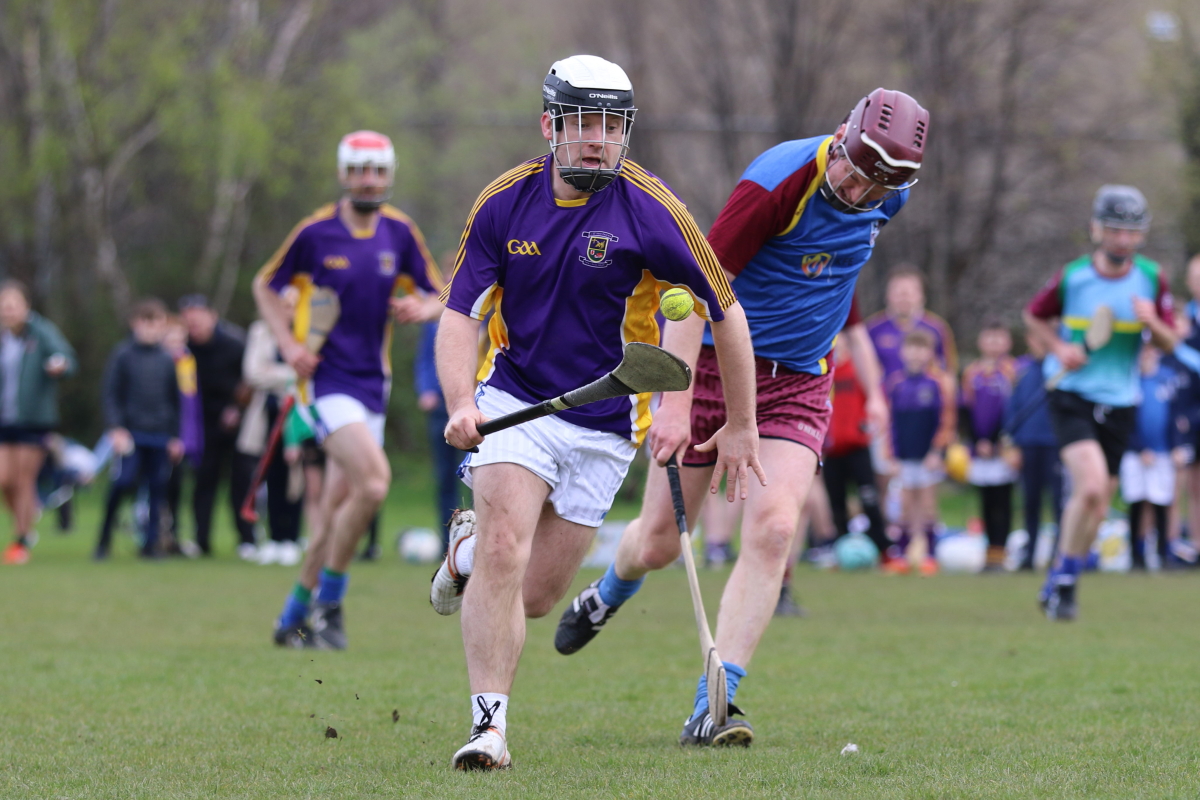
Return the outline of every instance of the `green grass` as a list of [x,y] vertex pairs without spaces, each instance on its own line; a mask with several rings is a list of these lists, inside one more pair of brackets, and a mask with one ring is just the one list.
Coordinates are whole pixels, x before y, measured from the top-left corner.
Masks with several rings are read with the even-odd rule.
[[[338,654],[277,651],[268,634],[295,570],[243,564],[231,557],[232,534],[222,532],[219,558],[204,562],[139,563],[126,539],[108,564],[88,562],[97,512],[95,496],[81,504],[78,532],[66,538],[44,531],[31,565],[0,571],[0,798],[350,798],[367,797],[606,798],[610,797],[817,798],[1194,798],[1200,795],[1200,676],[1195,615],[1197,575],[1087,576],[1081,590],[1083,617],[1074,625],[1051,625],[1034,612],[1035,577],[1018,575],[905,578],[800,571],[797,586],[812,618],[773,622],[739,694],[759,736],[750,751],[682,751],[675,742],[689,707],[700,660],[683,571],[656,574],[587,651],[564,659],[551,646],[556,615],[532,622],[508,720],[516,768],[504,774],[454,774],[447,763],[469,729],[469,700],[458,620],[435,616],[426,600],[429,569],[400,563],[390,548],[396,527],[432,522],[420,476],[401,474],[387,513],[385,561],[355,567],[347,605],[352,650]],[[712,615],[727,572],[701,576]],[[861,748],[855,757],[838,755],[848,741]]]

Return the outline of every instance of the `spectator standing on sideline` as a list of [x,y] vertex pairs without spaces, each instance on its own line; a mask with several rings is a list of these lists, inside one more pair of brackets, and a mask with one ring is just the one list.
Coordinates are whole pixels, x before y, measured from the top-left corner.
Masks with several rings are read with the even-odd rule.
[[1029,538],[1028,546],[1018,568],[1027,571],[1034,569],[1034,560],[1041,523],[1044,493],[1049,492],[1052,504],[1056,544],[1063,505],[1063,477],[1058,445],[1051,422],[1046,396],[1042,365],[1046,354],[1044,346],[1033,337],[1027,336],[1027,355],[1017,360],[1016,381],[1006,407],[1004,428],[1017,452],[1008,456],[1019,463],[1020,478],[1022,490],[1024,524]]
[[256,557],[253,526],[240,518],[240,505],[249,487],[251,472],[235,456],[235,443],[242,412],[238,399],[242,386],[243,339],[219,323],[218,316],[203,295],[194,294],[181,298],[179,306],[188,335],[187,347],[195,358],[199,394],[201,401],[204,443],[203,455],[194,473],[193,506],[196,542],[202,555],[212,555],[211,534],[213,508],[221,478],[228,465],[231,472],[230,489],[231,511],[239,538],[238,555],[246,560]]
[[906,334],[914,330],[925,330],[932,336],[935,361],[946,374],[954,377],[958,372],[958,357],[953,333],[948,323],[938,315],[925,309],[924,279],[914,265],[902,264],[895,267],[889,274],[886,290],[886,308],[865,320],[867,331],[875,347],[886,381],[894,375],[903,373],[905,368],[901,353]]
[[916,329],[905,335],[901,353],[905,369],[889,378],[887,384],[892,416],[892,448],[898,461],[902,496],[902,516],[900,540],[884,565],[886,571],[907,573],[906,551],[912,536],[919,530],[925,533],[927,548],[919,569],[924,576],[937,573],[935,556],[936,526],[938,522],[937,488],[944,478],[944,450],[952,441],[955,429],[956,405],[952,380],[935,365],[935,341],[928,331]]
[[1003,456],[999,442],[1005,407],[1015,384],[1016,364],[1010,354],[1012,345],[1010,332],[997,318],[984,320],[977,342],[981,357],[966,366],[961,381],[960,409],[963,416],[962,427],[972,446],[972,458],[968,472],[968,482],[980,490],[981,514],[988,539],[988,547],[985,571],[998,571],[1003,569],[1006,552],[1005,547],[1012,523],[1012,491],[1016,476],[1015,470]]
[[105,376],[102,404],[106,424],[116,457],[102,526],[94,557],[98,561],[107,559],[110,553],[112,532],[121,500],[144,484],[148,493],[148,508],[140,552],[142,558],[157,558],[162,503],[165,499],[172,464],[184,456],[184,446],[180,438],[180,396],[174,360],[161,345],[167,326],[167,307],[158,299],[146,299],[136,305],[130,319],[132,335],[117,346],[110,357]]
[[1145,546],[1145,525],[1147,517],[1152,515],[1157,535],[1157,550],[1160,565],[1165,568],[1168,561],[1168,513],[1174,498],[1176,463],[1183,463],[1182,442],[1175,423],[1176,411],[1177,376],[1175,370],[1163,363],[1159,351],[1151,345],[1143,345],[1139,356],[1140,390],[1136,422],[1130,437],[1128,449],[1122,456],[1119,469],[1120,488],[1124,500],[1129,506],[1129,539],[1133,569],[1146,570]]
[[[266,451],[270,431],[278,418],[282,402],[296,381],[296,373],[282,358],[279,347],[266,322],[260,318],[249,327],[242,369],[244,379],[254,392],[244,414],[237,442],[237,458],[243,462],[242,469],[253,470]],[[259,548],[258,562],[265,565],[277,563],[293,567],[300,562],[301,552],[298,542],[303,500],[302,492],[293,497],[289,496],[290,463],[282,456],[283,444],[282,439],[274,444],[276,452],[270,463],[265,477],[269,530],[269,536]],[[299,290],[289,286],[281,295],[289,312],[289,318],[294,315]]]
[[166,492],[166,500],[169,518],[169,527],[164,538],[170,552],[195,557],[200,553],[193,540],[185,542],[180,536],[179,513],[181,499],[183,470],[185,461],[195,468],[199,466],[204,449],[202,408],[198,391],[196,360],[187,347],[188,332],[179,315],[170,315],[167,321],[163,344],[164,348],[174,361],[180,397],[180,436],[184,449],[184,459],[172,465],[171,473]]
[[448,519],[458,507],[470,507],[470,502],[463,497],[466,489],[459,484],[457,469],[463,458],[463,452],[449,445],[445,439],[444,432],[449,419],[442,390],[437,378],[434,348],[438,326],[435,321],[422,325],[414,367],[418,406],[425,415],[427,435],[436,485],[436,510],[438,522],[441,527],[444,547],[448,544]]
[[77,371],[76,353],[53,323],[31,310],[27,289],[19,281],[0,282],[0,488],[13,519],[14,542],[3,553],[4,564],[25,564],[34,540],[33,526],[38,508],[36,481],[46,455],[43,440],[59,424],[57,384],[59,379]]

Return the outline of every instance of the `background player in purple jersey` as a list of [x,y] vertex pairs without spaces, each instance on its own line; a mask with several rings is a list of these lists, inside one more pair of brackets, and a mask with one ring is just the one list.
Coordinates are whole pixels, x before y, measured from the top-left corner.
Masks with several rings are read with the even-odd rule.
[[[308,411],[328,459],[318,524],[314,526],[299,581],[289,596],[274,631],[277,645],[343,649],[346,645],[341,606],[356,545],[387,494],[392,474],[383,450],[384,417],[391,384],[390,353],[391,319],[410,324],[438,319],[443,309],[436,296],[442,287],[441,276],[417,226],[400,211],[386,204],[394,180],[395,158],[391,140],[377,132],[361,131],[345,136],[338,147],[339,178],[346,193],[338,203],[325,206],[300,223],[256,277],[253,288],[259,311],[279,343],[281,355],[299,376],[299,405]],[[316,287],[336,291],[342,311],[318,354],[306,348],[313,292]],[[280,292],[291,284],[301,291],[293,322]],[[318,592],[309,616],[313,589]]]
[[[714,487],[728,470],[731,496],[752,468],[766,482],[757,458],[750,335],[744,317],[715,256],[684,206],[662,182],[625,157],[634,112],[632,86],[621,67],[594,56],[575,56],[555,63],[544,83],[541,130],[551,152],[514,168],[485,188],[468,217],[451,280],[443,295],[448,306],[439,327],[436,358],[450,417],[445,438],[458,448],[480,447],[466,459],[459,473],[474,489],[475,509],[455,515],[448,556],[434,577],[430,601],[442,615],[462,609],[462,628],[472,695],[473,726],[469,741],[452,758],[455,769],[497,769],[511,765],[506,736],[508,698],[525,639],[525,617],[544,617],[567,590],[651,422],[650,395],[617,398],[572,409],[481,438],[476,427],[485,420],[558,395],[602,376],[619,364],[625,342],[657,343],[659,291],[676,285],[692,293],[698,314],[711,321],[721,363],[730,375],[730,421],[703,449],[719,454]],[[481,370],[477,356],[478,324],[490,312],[489,351]]]
[[[707,237],[727,273],[734,276],[750,327],[755,352],[756,416],[762,462],[773,479],[769,487],[750,486],[745,509],[741,552],[723,593],[715,643],[725,661],[730,709],[738,685],[773,614],[800,516],[818,467],[819,454],[830,418],[830,355],[834,338],[848,321],[858,274],[871,255],[879,229],[902,208],[923,156],[929,114],[906,94],[879,88],[859,102],[833,136],[785,142],[763,153],[748,167]],[[558,651],[569,654],[584,646],[639,585],[647,572],[671,565],[681,552],[665,470],[652,464],[640,517],[624,531],[615,563],[597,586],[585,590],[564,614],[555,639]],[[664,345],[697,366],[693,390],[665,396],[650,437],[651,452],[660,466],[676,454],[685,466],[707,466],[712,458],[697,447],[727,418],[720,392],[741,379],[717,365],[700,319],[668,324]],[[679,741],[689,745],[748,745],[754,737],[749,722],[731,718],[718,728],[709,712],[703,676]],[[689,517],[699,512],[708,478],[707,470],[683,469],[681,476]]]

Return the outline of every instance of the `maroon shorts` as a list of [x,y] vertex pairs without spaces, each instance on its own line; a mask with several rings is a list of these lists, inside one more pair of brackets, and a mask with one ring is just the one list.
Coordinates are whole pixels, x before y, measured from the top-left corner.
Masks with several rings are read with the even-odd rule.
[[[820,455],[832,412],[830,401],[833,379],[832,373],[820,376],[796,372],[774,362],[756,357],[757,425],[760,437],[789,440],[805,446]],[[692,440],[682,462],[688,466],[708,466],[716,463],[716,452],[699,453],[694,446],[709,440],[726,421],[725,405],[715,351],[713,347],[705,346],[701,349],[694,376],[694,392],[691,413]]]

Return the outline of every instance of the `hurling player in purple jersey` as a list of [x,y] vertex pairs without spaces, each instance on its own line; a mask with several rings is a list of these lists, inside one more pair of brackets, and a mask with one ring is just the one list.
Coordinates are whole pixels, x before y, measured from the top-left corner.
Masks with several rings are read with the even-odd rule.
[[[358,542],[386,496],[392,475],[383,450],[384,417],[391,384],[390,351],[392,321],[417,324],[437,319],[443,310],[436,294],[443,288],[440,274],[415,223],[386,202],[394,179],[395,153],[389,137],[367,130],[345,136],[338,147],[338,169],[345,196],[302,221],[256,277],[252,289],[260,312],[279,344],[280,353],[298,375],[298,407],[311,421],[328,459],[320,514],[314,525],[298,583],[289,595],[275,629],[275,642],[282,646],[342,649],[347,645],[341,613],[348,569]],[[335,291],[342,310],[318,354],[305,347],[315,289]],[[301,291],[294,319],[279,294],[290,284]]]
[[[831,413],[829,399],[833,378],[829,363],[833,342],[848,321],[858,274],[872,253],[878,231],[903,207],[923,156],[928,113],[909,95],[881,88],[862,98],[833,135],[781,143],[759,156],[746,171],[706,237],[737,288],[750,327],[755,352],[756,418],[762,462],[771,478],[770,487],[751,486],[745,505],[741,552],[722,595],[715,639],[726,669],[729,717],[720,727],[709,712],[706,680],[701,676],[692,709],[679,738],[683,745],[750,745],[755,734],[747,720],[732,718],[734,695],[776,607],[795,531],[815,476]],[[641,515],[624,530],[614,565],[596,585],[584,590],[560,620],[555,647],[566,655],[584,647],[651,571],[671,565],[681,552],[664,468],[651,465]],[[701,319],[668,324],[663,346],[696,365],[693,391],[665,395],[649,437],[652,454],[660,466],[675,454],[685,467],[705,467],[711,459],[695,446],[725,421],[727,409],[720,395],[739,379],[714,362]],[[697,514],[705,498],[706,469],[682,469],[680,475],[689,516]]]
[[[660,180],[625,158],[634,111],[632,86],[621,67],[594,56],[575,56],[555,63],[544,82],[541,131],[551,151],[507,172],[483,190],[467,220],[450,283],[443,294],[447,307],[439,327],[436,359],[450,417],[445,439],[458,448],[480,447],[466,458],[460,473],[474,490],[475,509],[454,515],[448,556],[434,578],[430,599],[438,613],[451,614],[460,607],[474,719],[469,741],[451,759],[455,769],[498,769],[512,764],[505,733],[508,699],[525,638],[525,618],[545,616],[567,590],[651,422],[650,395],[639,395],[591,404],[481,437],[478,424],[581,386],[616,368],[626,342],[659,343],[659,291],[680,286],[693,296],[697,313],[712,322],[719,359],[730,376],[729,423],[703,447],[718,460],[714,486],[728,470],[731,490],[753,469],[765,483],[757,457],[750,336],[744,315],[716,259],[686,208]],[[478,363],[477,329],[489,312],[489,352],[481,368]]]

